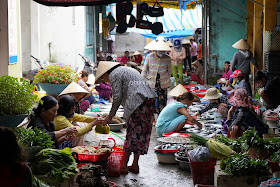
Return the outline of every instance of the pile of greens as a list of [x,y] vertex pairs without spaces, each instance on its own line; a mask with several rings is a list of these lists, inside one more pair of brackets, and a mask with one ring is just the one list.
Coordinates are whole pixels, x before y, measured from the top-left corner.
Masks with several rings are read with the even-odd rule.
[[36,127],[33,130],[31,127],[26,129],[21,127],[22,128],[16,128],[15,131],[19,145],[25,147],[37,146],[41,146],[43,148],[50,148],[53,146],[54,142],[51,140],[52,138],[51,136],[43,131],[42,131]]
[[239,139],[242,143],[242,147],[246,150],[247,150],[251,147],[255,147],[259,150],[266,150],[271,153],[277,151],[280,147],[280,138],[264,139],[260,137],[259,136],[257,132],[256,132],[254,128],[253,130],[246,130],[244,133]]
[[238,153],[234,155],[233,155],[228,158],[224,160],[222,160],[220,165],[221,169],[228,173],[238,177],[240,176],[253,175],[261,176],[265,176],[270,174],[268,164],[269,163],[265,160],[261,160],[257,159],[257,160],[251,158],[250,155],[249,155],[245,153]]
[[280,150],[279,150],[276,152],[272,155],[271,155],[270,159],[272,160],[270,161],[276,162],[280,162]]
[[50,186],[41,180],[39,179],[34,175],[32,175],[33,180],[32,181],[32,187],[50,187]]
[[57,182],[62,183],[65,179],[75,175],[77,172],[76,168],[77,168],[75,160],[73,156],[70,148],[66,148],[61,150],[52,149],[48,148],[49,149],[44,149],[42,150],[36,155],[34,163],[32,164],[32,168],[35,175],[46,175],[57,180]]
[[228,138],[223,135],[217,135],[215,139],[220,142],[223,143],[228,146],[233,150],[238,153],[242,152],[242,141],[239,139],[235,140],[230,138]]

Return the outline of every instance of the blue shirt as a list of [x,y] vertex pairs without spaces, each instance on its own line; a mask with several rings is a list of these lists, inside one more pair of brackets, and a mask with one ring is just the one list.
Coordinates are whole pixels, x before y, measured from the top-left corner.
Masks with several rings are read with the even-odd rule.
[[164,108],[159,115],[157,120],[156,127],[157,128],[162,128],[163,126],[167,126],[176,118],[182,115],[182,114],[177,112],[178,109],[183,107],[187,108],[188,106],[183,104],[183,103],[176,101],[173,102],[165,107]]

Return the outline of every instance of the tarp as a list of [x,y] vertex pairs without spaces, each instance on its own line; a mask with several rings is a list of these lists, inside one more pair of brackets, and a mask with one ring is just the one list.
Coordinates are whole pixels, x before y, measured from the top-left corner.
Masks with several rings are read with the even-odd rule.
[[[195,30],[202,27],[202,7],[201,5],[197,5],[195,9],[186,10],[182,10],[169,8],[164,8],[164,16],[156,18],[147,16],[147,20],[153,23],[156,22],[161,22],[163,25],[163,32],[165,32],[159,35],[164,35],[168,38],[173,38],[184,37],[193,35]],[[135,32],[141,34],[146,37],[151,38],[156,38],[157,35],[152,34],[151,30],[141,29],[139,29],[134,27],[132,28],[128,28],[127,32]],[[136,10],[134,7],[132,14],[135,16],[136,14]]]
[[108,5],[112,3],[115,3],[127,1],[128,0],[33,0],[36,2],[43,5],[50,6],[84,6],[104,5]]

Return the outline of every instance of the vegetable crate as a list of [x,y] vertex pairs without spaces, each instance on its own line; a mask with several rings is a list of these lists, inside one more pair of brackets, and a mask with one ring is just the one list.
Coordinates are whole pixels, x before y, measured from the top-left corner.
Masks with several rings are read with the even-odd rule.
[[192,161],[190,157],[189,157],[191,169],[192,176],[194,185],[198,184],[209,185],[214,185],[214,174],[216,162],[217,161],[213,162],[196,162]]
[[109,161],[108,176],[111,177],[116,177],[120,176],[120,172],[123,159],[124,154],[125,152],[123,148],[120,148],[116,147],[116,143],[114,139],[110,138],[108,138],[113,140],[115,144],[114,143],[113,151],[110,157],[109,156]]

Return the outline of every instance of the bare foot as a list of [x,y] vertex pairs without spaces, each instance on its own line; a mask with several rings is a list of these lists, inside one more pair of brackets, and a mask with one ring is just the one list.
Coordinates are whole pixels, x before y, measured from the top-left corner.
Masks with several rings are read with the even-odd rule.
[[138,174],[139,172],[139,166],[135,166],[131,165],[133,166],[128,166],[128,171],[132,172],[133,173]]
[[122,167],[120,173],[125,175],[128,174],[128,167]]

